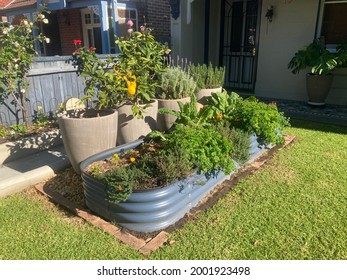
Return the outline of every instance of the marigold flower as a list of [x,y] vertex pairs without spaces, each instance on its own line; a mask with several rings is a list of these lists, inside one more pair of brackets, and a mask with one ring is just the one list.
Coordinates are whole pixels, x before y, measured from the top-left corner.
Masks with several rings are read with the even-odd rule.
[[220,119],[224,116],[220,113],[218,113],[217,116],[218,119]]
[[119,156],[116,152],[114,155],[113,153],[113,158],[116,160],[120,159],[119,158]]
[[136,161],[135,157],[130,157],[130,162],[132,162],[132,163]]

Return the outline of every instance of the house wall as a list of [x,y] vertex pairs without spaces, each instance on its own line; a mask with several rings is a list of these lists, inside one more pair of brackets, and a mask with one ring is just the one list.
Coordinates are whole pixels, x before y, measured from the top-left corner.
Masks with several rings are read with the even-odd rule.
[[204,59],[204,44],[205,32],[203,20],[205,15],[205,0],[196,0],[191,3],[191,13],[189,13],[188,3],[191,0],[181,0],[180,12],[180,16],[177,20],[171,19],[172,52],[174,59],[178,56],[182,58],[186,58],[190,61],[197,63],[203,63]]
[[[288,63],[298,49],[312,42],[315,36],[317,18],[319,1],[315,0],[296,1],[268,0],[264,0],[262,6],[259,48],[258,67],[255,94],[261,96],[307,101],[305,75],[309,70],[301,72],[295,75],[290,72],[287,67]],[[328,103],[334,104],[347,105],[347,68],[336,71],[332,88],[326,101]],[[265,16],[268,5],[274,5],[274,15],[272,23],[268,23]]]
[[[285,2],[283,1],[264,0],[262,7],[260,33],[259,40],[257,77],[255,91],[256,95],[270,97],[300,100],[306,100],[305,85],[305,71],[294,76],[287,68],[288,63],[298,49],[310,43],[314,38],[318,6],[319,1],[313,0]],[[265,16],[267,9],[272,4],[274,8],[274,14],[272,23],[268,22]]]
[[[315,0],[296,1],[284,0],[263,0],[261,8],[258,57],[256,81],[254,94],[258,96],[294,100],[307,101],[305,76],[308,71],[302,71],[294,76],[287,67],[288,63],[298,49],[312,42],[315,36],[317,21],[319,1]],[[181,14],[179,19],[172,22],[173,49],[174,53],[186,57],[195,63],[204,61],[204,0],[193,0],[192,5],[191,23],[187,23],[187,0],[181,0]],[[218,64],[219,56],[220,30],[220,1],[212,0],[210,10],[209,60],[214,64]],[[347,68],[336,70],[332,87],[326,102],[332,104],[347,105]],[[271,4],[274,8],[273,22],[269,23],[265,17],[267,9]]]
[[153,33],[159,41],[164,42],[170,43],[170,6],[168,0],[147,0],[146,21],[152,25],[154,29]]

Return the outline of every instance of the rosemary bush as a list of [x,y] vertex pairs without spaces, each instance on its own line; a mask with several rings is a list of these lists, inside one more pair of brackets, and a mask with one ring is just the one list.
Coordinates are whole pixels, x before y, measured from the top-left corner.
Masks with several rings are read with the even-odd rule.
[[196,81],[198,90],[204,89],[208,89],[222,87],[224,83],[225,75],[225,67],[213,67],[212,63],[211,63],[207,66],[206,64],[200,65],[201,64],[195,65],[190,65],[189,70],[190,75],[192,76],[195,81]]

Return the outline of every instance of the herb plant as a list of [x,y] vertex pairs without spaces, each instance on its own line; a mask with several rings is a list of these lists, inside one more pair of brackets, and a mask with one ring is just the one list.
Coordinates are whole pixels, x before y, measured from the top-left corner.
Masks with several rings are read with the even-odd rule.
[[198,90],[205,89],[211,89],[221,87],[223,86],[225,78],[225,67],[213,67],[212,63],[209,63],[209,65],[204,64],[200,65],[200,64],[196,65],[192,64],[189,68],[189,72],[192,77],[196,81]]
[[157,97],[163,99],[179,99],[191,96],[195,93],[196,86],[196,82],[190,77],[188,73],[183,71],[180,67],[168,67],[159,77],[159,83],[157,91]]

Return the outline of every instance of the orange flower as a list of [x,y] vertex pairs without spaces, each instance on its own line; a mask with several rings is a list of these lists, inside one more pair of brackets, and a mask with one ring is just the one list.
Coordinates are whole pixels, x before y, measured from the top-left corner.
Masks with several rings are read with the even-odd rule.
[[218,119],[220,119],[224,116],[220,113],[218,113],[217,116]]

